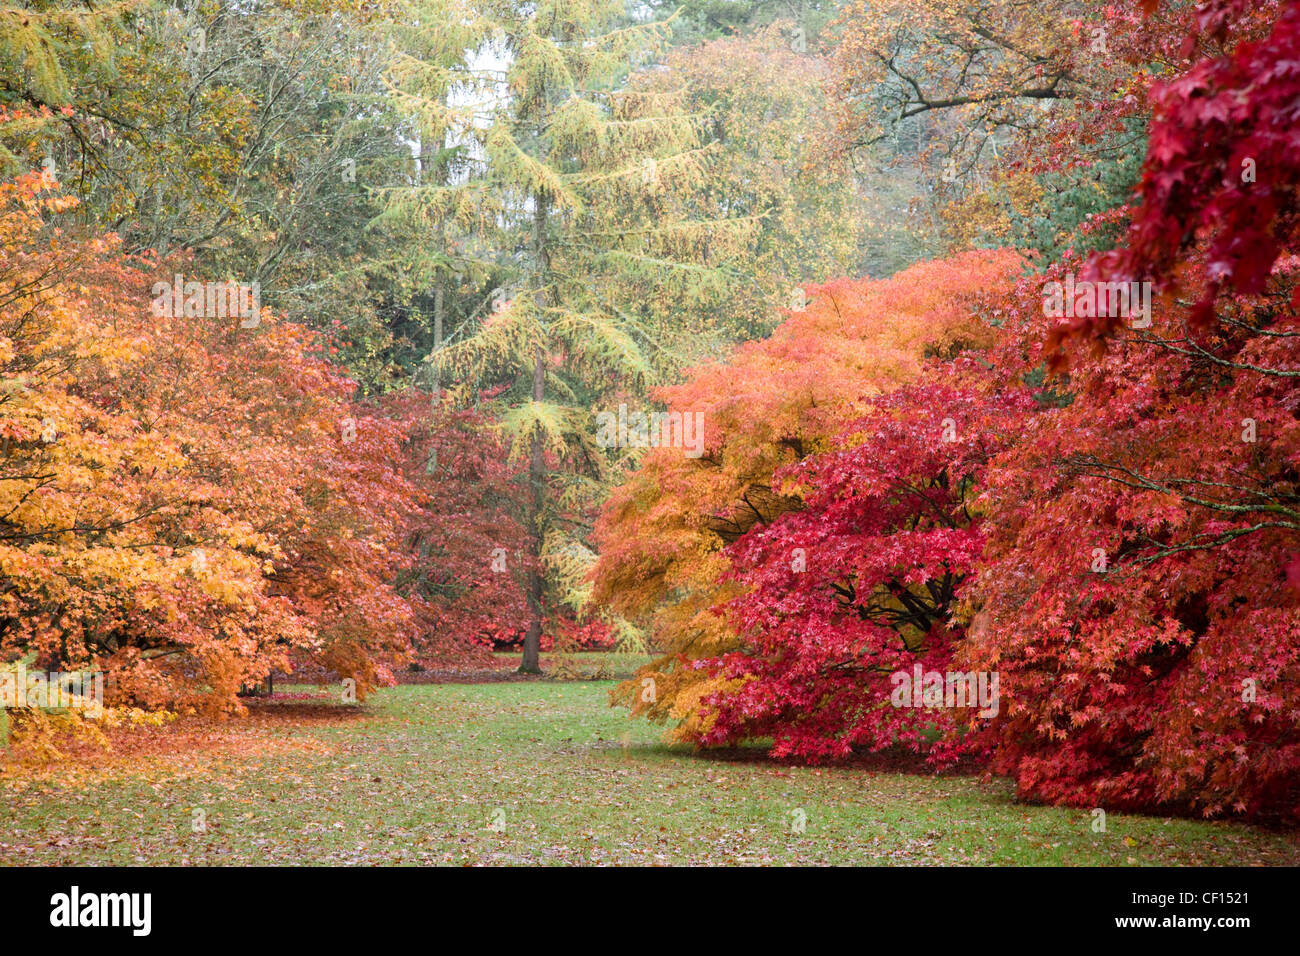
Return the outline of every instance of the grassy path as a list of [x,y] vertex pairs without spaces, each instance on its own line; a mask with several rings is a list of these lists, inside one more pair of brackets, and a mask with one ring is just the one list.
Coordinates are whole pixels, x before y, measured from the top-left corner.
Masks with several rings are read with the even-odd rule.
[[404,686],[377,694],[362,712],[341,720],[260,720],[231,730],[245,746],[117,763],[78,774],[55,772],[29,781],[12,770],[0,777],[0,861],[6,864],[92,864],[703,863],[1247,864],[1300,862],[1300,838],[1228,824],[1109,814],[1106,833],[1093,833],[1086,811],[1017,806],[1006,783],[841,769],[784,767],[757,760],[713,760],[659,745],[657,729],[604,706],[608,682]]

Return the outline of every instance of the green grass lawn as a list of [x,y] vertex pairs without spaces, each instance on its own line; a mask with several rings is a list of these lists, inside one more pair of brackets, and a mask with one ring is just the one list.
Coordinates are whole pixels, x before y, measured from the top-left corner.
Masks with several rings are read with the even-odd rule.
[[[787,864],[1275,864],[1300,862],[1298,837],[1229,824],[1109,814],[1106,833],[1093,833],[1087,811],[1016,805],[1009,784],[962,777],[936,778],[847,768],[797,768],[748,759],[712,759],[658,743],[660,730],[605,706],[609,682],[410,685],[379,692],[348,720],[259,720],[233,723],[231,733],[256,737],[234,754],[216,750],[116,764],[74,779],[59,771],[30,780],[11,770],[0,777],[0,861],[6,864],[400,864],[437,863]],[[206,813],[206,832],[194,832],[195,809]],[[259,752],[258,739],[282,741],[272,752]]]

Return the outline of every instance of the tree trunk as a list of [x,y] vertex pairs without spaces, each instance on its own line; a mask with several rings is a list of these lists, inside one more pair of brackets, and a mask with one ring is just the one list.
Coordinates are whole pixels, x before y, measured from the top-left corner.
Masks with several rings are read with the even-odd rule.
[[[443,277],[439,275],[439,283],[434,292],[434,340],[433,353],[435,357],[442,347],[445,305],[444,304],[444,290],[442,284]],[[435,365],[433,374],[432,397],[435,408],[441,397],[440,390],[440,373]]]
[[[440,283],[435,291],[434,310],[434,346],[433,353],[435,357],[442,347],[444,304],[444,294],[440,276]],[[440,388],[440,374],[435,365],[431,395],[431,402],[432,410],[436,413],[441,399]],[[426,472],[431,475],[436,473],[438,462],[438,450],[436,445],[432,445],[426,463]]]
[[[543,435],[536,430],[531,440],[529,476],[531,490],[530,515],[533,563],[528,575],[528,599],[531,617],[524,639],[523,658],[519,671],[523,673],[540,674],[541,670],[539,661],[540,641],[543,625],[543,608],[544,584],[540,567],[540,560],[544,536],[543,515],[545,500],[545,468]],[[536,271],[533,300],[541,316],[546,308],[546,287],[549,276],[549,259],[546,241],[547,198],[542,194],[535,196],[535,210],[533,242]],[[539,403],[545,399],[545,352],[540,346],[534,360],[532,384],[532,401]]]
[[[539,659],[540,644],[543,622],[542,604],[544,584],[540,568],[543,535],[542,516],[545,475],[544,462],[544,448],[541,433],[534,433],[531,448],[529,475],[532,492],[531,507],[532,551],[533,563],[528,575],[528,599],[531,617],[525,636],[520,673],[541,674]],[[544,396],[544,356],[539,349],[533,369],[533,399],[540,402]]]

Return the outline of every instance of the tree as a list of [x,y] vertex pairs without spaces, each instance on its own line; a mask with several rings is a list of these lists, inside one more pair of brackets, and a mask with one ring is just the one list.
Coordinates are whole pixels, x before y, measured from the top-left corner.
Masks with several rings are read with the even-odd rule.
[[706,179],[674,185],[667,198],[708,218],[747,214],[761,216],[744,261],[751,288],[708,304],[713,320],[733,340],[746,340],[770,333],[776,314],[772,304],[786,305],[793,286],[856,272],[861,254],[863,223],[871,213],[848,165],[827,157],[822,147],[835,125],[822,88],[829,77],[825,61],[791,48],[789,21],[782,21],[746,36],[713,40],[698,46],[671,50],[662,68],[638,77],[640,88],[663,93],[684,89],[683,107],[700,119],[702,144],[716,151]]
[[1134,2],[1090,6],[1068,3],[950,3],[865,0],[844,9],[833,57],[833,98],[840,114],[839,135],[830,147],[867,156],[884,149],[920,165],[926,172],[926,188],[915,205],[922,210],[932,202],[953,251],[972,245],[1069,244],[1079,221],[1117,190],[1120,203],[1126,200],[1133,170],[1126,169],[1142,152],[1151,78],[1186,65],[1180,47],[1191,17],[1190,7],[1176,4],[1148,19]]
[[[409,656],[418,624],[432,602],[398,589],[398,577],[418,563],[412,536],[437,508],[407,476],[414,423],[351,402],[357,387],[326,359],[330,346],[300,326],[275,319],[269,309],[240,316],[210,315],[186,285],[185,310],[174,311],[168,283],[186,263],[127,257],[116,237],[76,240],[46,221],[71,205],[47,176],[34,174],[0,186],[0,214],[7,235],[0,262],[0,651],[34,655],[42,667],[103,669],[112,679],[111,699],[141,706],[239,711],[239,691],[304,656],[355,682],[359,698]],[[482,477],[452,455],[438,478],[473,483]],[[500,481],[490,477],[478,493],[500,493]]]
[[[697,220],[673,203],[673,184],[706,176],[710,151],[700,148],[697,120],[682,110],[683,91],[619,87],[630,71],[663,45],[667,27],[660,23],[624,24],[622,5],[604,0],[562,0],[533,7],[441,0],[411,7],[415,35],[393,73],[399,104],[419,117],[421,141],[460,148],[474,158],[474,169],[462,182],[422,184],[394,201],[477,235],[462,259],[471,277],[491,274],[500,284],[492,313],[475,333],[430,356],[441,380],[457,380],[462,389],[502,384],[513,453],[529,460],[528,524],[532,540],[528,590],[532,616],[525,637],[522,671],[535,672],[548,601],[542,569],[583,535],[583,506],[598,493],[604,454],[594,442],[589,409],[630,389],[640,389],[708,324],[682,327],[681,317],[691,315],[748,278],[728,263],[757,225],[758,214]],[[434,33],[428,23],[459,25]]]
[[514,504],[523,487],[525,477],[507,463],[508,451],[485,414],[472,409],[455,410],[431,403],[429,394],[412,390],[384,397],[378,411],[402,423],[406,435],[405,478],[418,491],[413,501],[418,507],[408,526],[406,546],[413,561],[399,572],[395,587],[414,607],[419,624],[414,653],[422,663],[447,665],[482,659],[497,638],[525,631],[529,616],[523,584],[527,574],[527,531]]
[[[1024,796],[1089,807],[1161,808],[1293,817],[1297,813],[1295,709],[1300,666],[1294,582],[1288,576],[1298,545],[1296,395],[1289,381],[1297,332],[1293,267],[1276,275],[1265,297],[1220,299],[1221,320],[1213,336],[1196,330],[1190,302],[1166,304],[1147,328],[1118,334],[1102,354],[1085,342],[1067,340],[1063,376],[1046,380],[1045,410],[1028,421],[1024,438],[991,468],[981,507],[991,514],[987,563],[971,598],[980,622],[964,646],[966,666],[998,668],[1005,702],[995,732],[995,769],[1014,775]],[[1040,278],[1032,278],[1008,295],[1007,338],[995,364],[1013,378],[1038,379],[1053,348],[1048,336],[1061,322],[1042,316]],[[1052,268],[1049,281],[1078,266],[1077,257]]]
[[[1088,275],[1155,281],[1160,288],[1176,289],[1188,253],[1203,248],[1207,280],[1192,317],[1198,326],[1212,325],[1219,294],[1235,292],[1251,295],[1262,291],[1279,256],[1296,248],[1300,225],[1295,196],[1300,174],[1295,155],[1297,135],[1290,111],[1297,92],[1297,72],[1286,67],[1300,50],[1300,9],[1292,2],[1243,3],[1226,0],[1203,5],[1185,32],[1184,49],[1196,57],[1192,66],[1175,78],[1153,85],[1154,114],[1138,200],[1120,248],[1095,258]],[[1075,323],[1075,334],[1107,335],[1116,327],[1110,316],[1102,316]]]
[[[89,14],[78,5],[42,4],[43,12],[22,11],[39,35],[15,45],[40,52],[40,66],[0,72],[0,102],[42,103],[49,115],[40,125],[7,125],[4,143],[11,157],[6,174],[41,165],[82,201],[65,215],[66,224],[119,233],[127,253],[188,251],[191,270],[206,279],[260,283],[263,301],[298,323],[326,330],[343,321],[352,333],[338,338],[339,355],[368,389],[404,384],[412,369],[402,367],[402,329],[388,330],[378,306],[393,298],[411,306],[392,264],[399,239],[372,222],[381,209],[370,190],[398,181],[412,163],[400,124],[389,107],[383,77],[389,54],[373,22],[384,6],[363,10],[331,0],[310,0],[292,7],[273,3],[122,3]],[[81,18],[99,23],[93,36],[74,26]],[[37,82],[45,68],[54,78]]]
[[844,7],[836,26],[842,27],[833,58],[838,72],[833,92],[842,108],[842,131],[846,148],[853,149],[883,140],[891,125],[928,115],[937,119],[955,111],[959,114],[957,135],[969,142],[963,163],[971,163],[990,143],[989,137],[998,130],[1042,122],[1041,104],[1074,98],[1085,84],[1082,61],[1071,32],[1067,4],[1029,4],[1013,0],[984,3],[945,4],[931,0],[859,0]]
[[[127,0],[92,8],[57,1],[44,4],[0,7],[0,104],[10,108],[20,106],[48,114],[66,107],[75,99],[73,75],[78,66],[94,59],[111,65],[119,41],[124,19],[142,5],[142,0]],[[16,158],[6,150],[0,155],[8,163],[16,163]]]
[[927,355],[950,355],[990,341],[992,332],[980,316],[978,303],[985,290],[1007,280],[1019,261],[1010,253],[970,253],[952,260],[917,265],[886,281],[842,280],[807,289],[807,308],[794,313],[768,340],[739,346],[728,361],[703,367],[682,385],[661,389],[660,396],[673,410],[700,415],[707,429],[702,457],[688,458],[678,449],[656,449],[610,498],[596,528],[601,557],[596,566],[593,599],[628,618],[652,622],[652,639],[663,654],[617,690],[613,698],[656,721],[683,720],[673,735],[685,739],[698,732],[698,702],[724,685],[694,663],[723,656],[740,646],[735,630],[711,610],[739,594],[724,547],[800,506],[802,489],[778,489],[772,477],[781,468],[831,448],[833,440],[873,397],[917,378]]
[[671,15],[674,19],[674,42],[681,46],[697,46],[712,40],[729,37],[745,37],[762,33],[776,23],[783,23],[789,43],[800,52],[814,48],[836,13],[837,4],[823,0],[687,0],[683,3],[666,3],[654,0],[648,5],[661,15]]
[[[721,609],[737,632],[740,648],[722,658],[695,663],[728,684],[702,701],[694,740],[705,745],[773,738],[772,755],[815,760],[845,756],[858,749],[882,750],[904,745],[942,763],[981,745],[980,735],[963,733],[980,719],[996,715],[998,686],[987,678],[950,699],[914,683],[913,673],[949,675],[965,632],[958,601],[982,554],[986,518],[973,507],[991,460],[1015,443],[1034,404],[1026,389],[998,390],[992,376],[973,358],[952,363],[929,362],[920,381],[872,399],[866,414],[846,427],[833,450],[810,457],[776,474],[783,488],[802,488],[803,507],[747,533],[726,549],[741,594]],[[909,686],[905,701],[899,694],[900,674]]]

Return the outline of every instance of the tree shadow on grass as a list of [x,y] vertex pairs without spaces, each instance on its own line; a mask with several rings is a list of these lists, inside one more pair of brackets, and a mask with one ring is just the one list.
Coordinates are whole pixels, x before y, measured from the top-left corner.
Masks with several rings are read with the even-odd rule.
[[264,726],[277,724],[308,725],[347,723],[374,716],[378,713],[377,709],[365,703],[344,703],[336,699],[322,698],[304,699],[283,697],[277,695],[270,698],[254,698],[242,700],[249,713],[242,720],[255,726]]
[[986,770],[983,764],[972,758],[965,758],[954,764],[939,768],[927,763],[924,756],[903,748],[872,752],[857,752],[847,757],[825,760],[814,764],[796,759],[771,756],[769,743],[760,742],[741,746],[711,747],[695,748],[688,745],[673,745],[674,752],[692,759],[725,764],[762,765],[772,767],[812,767],[830,769],[849,769],[863,772],[901,774],[930,777],[972,777],[985,775]]

